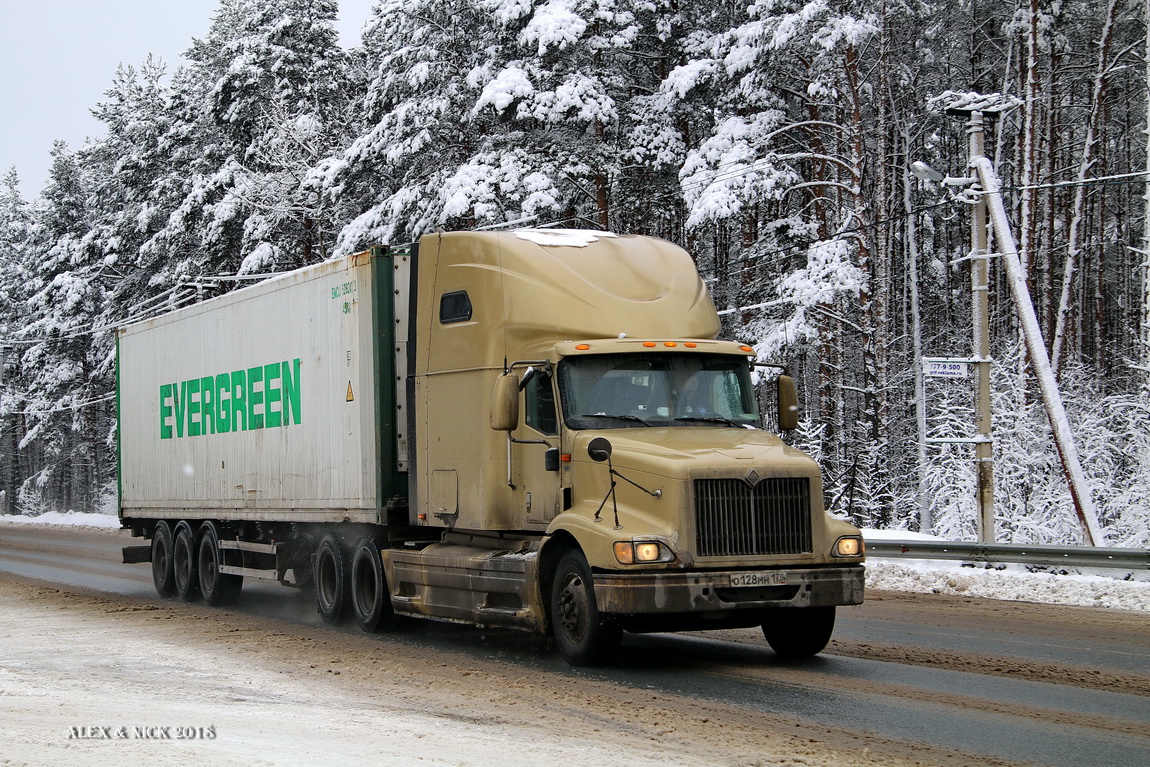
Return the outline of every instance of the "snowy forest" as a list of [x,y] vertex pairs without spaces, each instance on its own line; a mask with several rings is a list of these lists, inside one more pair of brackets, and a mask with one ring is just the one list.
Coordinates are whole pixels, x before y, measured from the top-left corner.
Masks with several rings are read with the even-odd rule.
[[[863,526],[920,530],[956,540],[975,538],[978,512],[974,449],[968,444],[930,441],[974,434],[974,379],[923,378],[921,357],[967,358],[972,354],[970,185],[930,183],[909,172],[916,161],[957,179],[967,177],[967,119],[946,113],[942,93],[1008,94],[1014,106],[988,122],[986,149],[1003,181],[1010,222],[1107,546],[1150,547],[1150,277],[1147,270],[1149,0],[378,0],[358,47],[345,51],[336,41],[336,0],[221,0],[206,38],[189,41],[185,64],[175,69],[153,59],[123,65],[93,110],[106,130],[76,149],[56,141],[47,184],[28,196],[13,169],[0,182],[0,334],[2,353],[0,484],[4,513],[115,508],[115,327],[234,289],[255,278],[432,232],[500,225],[604,229],[665,237],[692,252],[723,316],[725,336],[755,345],[761,360],[786,364],[800,384],[805,421],[789,439],[819,459],[828,507]],[[999,542],[1079,543],[1083,538],[998,258],[989,258],[996,529]]]

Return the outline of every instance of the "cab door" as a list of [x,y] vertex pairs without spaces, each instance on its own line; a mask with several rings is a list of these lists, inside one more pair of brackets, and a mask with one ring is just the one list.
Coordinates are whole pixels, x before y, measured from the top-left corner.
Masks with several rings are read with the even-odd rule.
[[562,487],[562,475],[559,462],[560,436],[560,424],[557,410],[554,378],[549,368],[538,368],[529,373],[523,387],[521,405],[524,422],[514,434],[515,441],[510,444],[518,487],[516,495],[523,505],[528,523],[545,526],[561,511]]

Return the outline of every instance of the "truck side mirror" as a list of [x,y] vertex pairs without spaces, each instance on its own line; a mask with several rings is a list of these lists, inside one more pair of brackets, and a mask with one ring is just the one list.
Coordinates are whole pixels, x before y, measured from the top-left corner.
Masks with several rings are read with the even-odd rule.
[[597,462],[602,462],[608,460],[612,453],[612,445],[606,438],[600,437],[593,438],[588,446],[588,453],[590,458]]
[[786,375],[780,375],[777,380],[778,406],[778,423],[780,431],[788,431],[798,428],[800,416],[797,391],[793,377]]
[[545,470],[549,472],[559,472],[561,468],[561,454],[559,448],[551,447],[545,451],[544,460]]
[[508,432],[514,431],[519,426],[519,382],[515,376],[510,374],[504,374],[497,379],[491,395],[490,412],[490,425],[493,430]]

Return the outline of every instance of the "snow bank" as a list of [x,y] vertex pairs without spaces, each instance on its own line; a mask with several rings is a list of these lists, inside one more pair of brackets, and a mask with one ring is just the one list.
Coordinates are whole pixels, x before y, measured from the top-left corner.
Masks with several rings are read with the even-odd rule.
[[119,518],[113,514],[88,513],[69,511],[71,512],[49,512],[36,516],[14,515],[0,515],[0,523],[19,524],[35,524],[74,527],[88,527],[117,529],[121,527]]
[[1144,573],[1133,574],[1123,571],[1113,571],[1113,576],[1089,574],[1062,574],[1030,572],[1020,565],[964,567],[960,564],[915,560],[886,560],[871,558],[866,563],[866,585],[868,589],[940,594],[1077,606],[1098,607],[1150,612],[1150,582],[1143,580],[1120,580],[1127,577],[1142,577]]
[[[890,559],[869,555],[866,564],[866,585],[868,589],[940,594],[1077,606],[1104,607],[1127,610],[1150,611],[1150,571],[1137,571],[1071,568],[1071,573],[1033,572],[1022,565],[968,565],[958,562],[904,559]],[[936,536],[902,530],[863,529],[864,540],[945,540]]]

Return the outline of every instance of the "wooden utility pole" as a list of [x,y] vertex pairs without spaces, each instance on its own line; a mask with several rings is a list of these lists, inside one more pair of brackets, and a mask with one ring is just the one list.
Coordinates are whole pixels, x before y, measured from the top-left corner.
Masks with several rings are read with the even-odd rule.
[[[992,428],[990,335],[989,330],[989,262],[986,199],[981,194],[973,206],[972,221],[972,277],[973,352],[976,392],[976,421],[975,456],[977,471],[979,515],[979,542],[995,543],[994,506],[994,469]],[[984,157],[984,117],[981,111],[971,111],[968,124],[970,161],[972,165],[977,157]]]
[[[941,442],[970,443],[974,444],[977,477],[978,523],[978,538],[981,543],[995,543],[994,492],[994,470],[991,389],[991,364],[989,318],[989,263],[987,201],[975,178],[942,178],[940,174],[934,174],[945,184],[952,186],[974,185],[959,197],[972,206],[971,227],[971,241],[972,339],[972,358],[953,361],[973,365],[975,376],[975,409],[976,435],[970,439],[930,440]],[[985,122],[998,116],[1003,109],[1010,108],[1015,104],[996,95],[985,97],[975,94],[951,94],[952,102],[945,107],[948,115],[966,117],[969,143],[968,167],[974,169],[977,159],[985,156]]]

